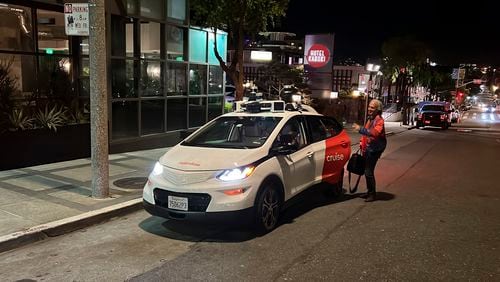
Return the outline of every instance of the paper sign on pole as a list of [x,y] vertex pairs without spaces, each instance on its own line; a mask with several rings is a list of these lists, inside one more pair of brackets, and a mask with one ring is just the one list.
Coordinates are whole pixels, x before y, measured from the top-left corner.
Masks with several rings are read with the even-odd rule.
[[66,35],[77,36],[89,36],[89,7],[88,3],[65,3],[64,7],[65,29]]

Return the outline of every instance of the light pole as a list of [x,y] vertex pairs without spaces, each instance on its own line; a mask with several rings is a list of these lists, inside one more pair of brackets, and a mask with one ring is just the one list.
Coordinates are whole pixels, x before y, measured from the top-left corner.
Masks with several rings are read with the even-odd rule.
[[372,63],[367,63],[366,68],[366,70],[370,73],[369,78],[367,89],[367,92],[365,96],[365,108],[364,121],[362,122],[366,123],[367,118],[368,100],[372,90],[372,83],[373,83],[372,79],[374,72],[376,75],[380,69],[380,65]]

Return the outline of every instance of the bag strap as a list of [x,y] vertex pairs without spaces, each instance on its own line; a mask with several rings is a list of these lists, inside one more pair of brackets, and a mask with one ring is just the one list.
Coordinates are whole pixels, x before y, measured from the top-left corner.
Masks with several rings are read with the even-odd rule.
[[354,187],[352,189],[351,186],[351,173],[350,171],[348,175],[349,187],[349,192],[352,194],[357,192],[357,190],[361,177],[361,175],[358,175],[358,178]]

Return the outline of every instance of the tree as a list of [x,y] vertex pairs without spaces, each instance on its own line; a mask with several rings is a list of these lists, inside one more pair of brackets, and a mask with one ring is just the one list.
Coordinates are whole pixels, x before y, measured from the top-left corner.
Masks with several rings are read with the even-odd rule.
[[[430,75],[426,60],[431,56],[431,51],[426,44],[411,36],[405,37],[398,37],[392,38],[385,42],[382,47],[382,52],[385,58],[384,59],[383,71],[385,75],[389,80],[391,84],[396,82],[396,94],[398,95],[400,104],[403,108],[404,113],[407,112],[407,102],[410,87],[417,84],[422,84],[429,80]],[[407,114],[404,114],[402,123],[407,124]]]
[[234,82],[236,89],[236,100],[241,100],[244,92],[243,83],[244,78],[243,67],[243,53],[245,36],[253,35],[261,31],[266,31],[269,24],[273,25],[280,20],[281,17],[285,15],[289,0],[191,0],[192,19],[195,24],[204,27],[211,28],[215,35],[218,29],[227,31],[230,48],[236,50],[229,66],[224,62],[217,49],[216,36],[213,48],[215,55],[219,62],[221,67]]
[[284,88],[285,85],[293,85],[299,89],[304,89],[308,87],[304,82],[304,75],[303,70],[296,69],[289,66],[278,61],[273,61],[268,64],[259,68],[257,72],[262,73],[255,83],[258,87],[268,90],[268,95],[272,95],[271,93],[275,92],[279,96]]

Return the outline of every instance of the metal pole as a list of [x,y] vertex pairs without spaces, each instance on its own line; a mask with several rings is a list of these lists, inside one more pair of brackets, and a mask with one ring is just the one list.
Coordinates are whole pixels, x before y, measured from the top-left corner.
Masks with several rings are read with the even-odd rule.
[[89,20],[90,28],[89,32],[90,84],[91,126],[91,158],[92,180],[92,197],[99,198],[105,198],[109,196],[109,175],[108,152],[108,106],[107,91],[106,87],[107,83],[105,29],[105,0],[89,0]]
[[371,91],[372,85],[371,86],[372,80],[372,73],[370,70],[370,74],[368,84],[367,91],[365,99],[365,105],[364,110],[365,108],[364,116],[363,125],[366,123],[367,119],[367,115],[368,103],[369,95]]

